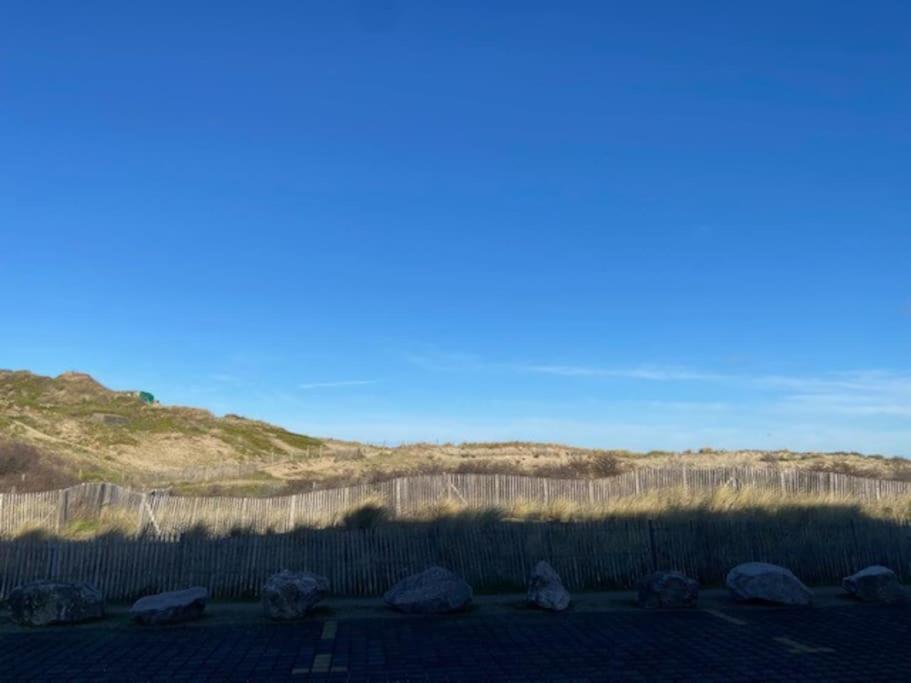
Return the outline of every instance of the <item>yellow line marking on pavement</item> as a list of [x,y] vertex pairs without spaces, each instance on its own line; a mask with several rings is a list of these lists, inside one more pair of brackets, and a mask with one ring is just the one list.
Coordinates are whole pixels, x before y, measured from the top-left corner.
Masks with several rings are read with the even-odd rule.
[[[323,673],[331,671],[334,672],[345,672],[348,670],[343,666],[338,666],[332,667],[332,653],[322,653],[315,656],[312,666],[309,668],[296,668],[291,671],[291,675],[300,675],[310,673]],[[324,625],[321,636],[321,640],[331,640],[336,637],[337,629],[337,622],[331,620],[324,623]]]
[[330,669],[332,654],[318,654],[315,658],[310,672],[326,672]]
[[328,621],[325,622],[321,637],[321,639],[325,640],[330,639],[334,639],[336,635],[337,627],[337,621]]
[[726,621],[733,624],[742,626],[748,623],[744,620],[733,617],[726,614],[718,610],[712,609],[703,609],[703,611],[716,617]]
[[798,642],[786,637],[777,637],[772,639],[788,647],[790,653],[794,654],[811,653],[832,653],[836,651],[833,648],[827,647],[819,647],[806,645]]

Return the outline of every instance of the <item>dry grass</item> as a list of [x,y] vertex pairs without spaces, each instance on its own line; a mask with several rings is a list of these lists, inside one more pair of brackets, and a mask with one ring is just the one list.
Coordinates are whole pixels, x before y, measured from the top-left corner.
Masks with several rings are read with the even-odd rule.
[[885,521],[904,522],[911,520],[911,496],[866,503],[850,499],[808,495],[782,496],[777,492],[754,489],[735,489],[726,486],[713,492],[699,493],[686,492],[682,489],[667,489],[619,499],[603,505],[581,504],[566,500],[557,500],[544,503],[533,501],[520,501],[509,505],[480,507],[464,505],[452,499],[429,505],[414,513],[397,517],[381,498],[351,507],[329,524],[351,528],[369,528],[383,524],[408,522],[437,523],[488,524],[496,522],[527,521],[569,523],[616,519],[645,519],[683,521],[694,521],[732,516],[797,520],[802,519],[843,518],[848,510],[852,514]]
[[55,465],[53,459],[46,456],[38,449],[31,445],[22,442],[0,437],[0,491],[11,491],[24,492],[48,490],[67,487],[77,482],[76,478]]
[[137,530],[138,521],[137,516],[122,509],[109,507],[102,510],[101,515],[77,515],[67,521],[66,525],[58,532],[51,532],[46,524],[42,525],[35,523],[26,525],[14,531],[9,537],[13,538],[49,539],[54,538],[70,540],[84,540],[106,536],[133,537],[137,535]]

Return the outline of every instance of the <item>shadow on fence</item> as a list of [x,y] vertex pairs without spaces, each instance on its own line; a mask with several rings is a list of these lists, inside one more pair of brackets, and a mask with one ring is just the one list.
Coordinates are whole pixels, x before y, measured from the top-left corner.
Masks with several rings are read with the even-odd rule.
[[300,528],[291,532],[212,538],[200,533],[144,538],[109,536],[84,541],[0,540],[0,595],[6,596],[13,587],[25,581],[43,578],[92,581],[112,600],[126,600],[147,593],[196,585],[208,586],[213,595],[229,599],[255,596],[268,575],[283,568],[310,570],[328,576],[334,593],[342,595],[378,595],[405,575],[438,563],[460,573],[480,592],[523,588],[528,570],[541,558],[551,562],[571,590],[631,588],[641,575],[655,568],[680,569],[708,585],[721,583],[727,570],[742,561],[763,560],[787,566],[808,583],[832,583],[864,566],[878,563],[892,567],[902,580],[910,578],[911,538],[908,524],[867,518],[854,505],[803,509],[800,514],[766,515],[753,511],[694,515],[668,514],[653,520],[631,517],[567,523],[518,522],[465,514],[432,522],[393,521],[362,530]]

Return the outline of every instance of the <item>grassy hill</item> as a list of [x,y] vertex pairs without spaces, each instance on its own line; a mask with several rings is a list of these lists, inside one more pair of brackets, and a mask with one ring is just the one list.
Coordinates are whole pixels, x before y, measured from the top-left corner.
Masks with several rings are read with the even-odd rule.
[[5,443],[0,465],[0,486],[19,484],[19,488],[31,490],[65,482],[102,479],[118,481],[135,476],[162,476],[188,468],[305,455],[321,444],[319,440],[293,433],[269,424],[235,416],[217,417],[205,410],[146,404],[137,392],[110,390],[86,374],[70,372],[52,378],[21,371],[0,370],[0,437]]
[[577,448],[555,444],[520,443],[410,444],[394,448],[308,437],[262,422],[231,415],[220,418],[202,409],[146,404],[137,391],[112,391],[86,374],[72,372],[51,378],[24,371],[0,371],[0,491],[52,489],[82,480],[106,480],[144,486],[167,485],[183,493],[265,495],[420,473],[451,472],[500,472],[569,478],[610,476],[635,467],[686,464],[697,467],[756,464],[807,468],[876,477],[911,480],[911,461],[847,453],[796,453],[788,451],[717,451],[636,453]]

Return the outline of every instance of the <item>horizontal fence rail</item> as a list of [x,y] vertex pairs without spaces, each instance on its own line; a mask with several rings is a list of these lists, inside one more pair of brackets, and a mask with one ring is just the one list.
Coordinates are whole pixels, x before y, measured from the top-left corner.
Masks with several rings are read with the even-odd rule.
[[621,498],[674,488],[694,492],[709,492],[725,487],[761,489],[788,495],[808,494],[833,499],[873,501],[911,494],[911,482],[871,479],[827,472],[750,467],[701,469],[679,467],[669,468],[639,469],[609,478],[586,480],[567,480],[496,474],[443,474],[406,477],[381,482],[267,498],[245,497],[176,497],[163,492],[139,492],[110,483],[87,483],[58,491],[0,495],[0,539],[28,531],[61,532],[71,520],[96,518],[110,510],[135,521],[135,530],[158,535],[178,534],[202,525],[211,534],[222,535],[234,532],[279,533],[302,527],[319,527],[337,522],[342,515],[366,503],[382,505],[399,517],[408,517],[446,500],[470,507],[506,506],[518,503],[545,504],[564,501],[579,505],[602,505]]
[[341,595],[380,595],[399,579],[437,563],[461,574],[477,591],[520,590],[530,569],[539,559],[549,560],[570,590],[631,588],[642,575],[654,569],[680,569],[707,585],[722,583],[726,572],[739,562],[758,560],[786,565],[807,583],[830,584],[866,565],[883,564],[894,569],[902,580],[910,579],[911,527],[864,518],[846,523],[711,519],[694,522],[658,522],[636,519],[561,524],[524,522],[450,527],[425,523],[384,526],[366,530],[302,529],[290,533],[219,538],[164,536],[152,539],[102,538],[84,541],[0,541],[0,597],[6,597],[15,586],[34,579],[86,580],[94,583],[109,600],[131,600],[141,595],[195,585],[207,586],[214,596],[226,598],[256,597],[267,576],[284,568],[314,571],[329,577],[332,592]]

